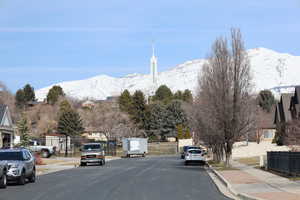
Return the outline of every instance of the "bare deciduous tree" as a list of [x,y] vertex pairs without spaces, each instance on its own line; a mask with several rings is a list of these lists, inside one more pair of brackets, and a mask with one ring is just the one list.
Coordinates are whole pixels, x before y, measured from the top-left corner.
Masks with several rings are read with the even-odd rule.
[[203,65],[199,80],[199,89],[194,111],[197,118],[196,127],[201,139],[205,141],[212,149],[217,158],[214,158],[219,161],[225,156],[226,160],[226,165],[229,166],[229,161],[231,157],[233,145],[240,137],[253,131],[254,117],[252,103],[250,96],[252,87],[251,82],[250,66],[239,29],[232,29],[231,34],[231,46],[229,47],[226,39],[220,38],[216,40],[212,47],[212,53],[208,60],[208,64]]
[[137,136],[141,134],[139,130],[132,122],[127,114],[122,112],[108,104],[102,103],[104,104],[97,104],[94,108],[90,109],[84,109],[78,110],[84,122],[84,126],[96,131],[100,131],[105,134],[107,138],[112,138],[121,139],[122,137]]

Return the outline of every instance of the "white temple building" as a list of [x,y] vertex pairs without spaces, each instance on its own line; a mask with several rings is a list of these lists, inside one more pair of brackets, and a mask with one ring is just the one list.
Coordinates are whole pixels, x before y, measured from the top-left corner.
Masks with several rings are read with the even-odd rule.
[[150,95],[153,96],[158,87],[158,78],[157,61],[157,57],[155,56],[155,52],[154,45],[152,45],[152,56],[150,60],[150,74],[152,83],[151,92],[150,90]]
[[150,60],[150,71],[152,82],[155,86],[157,83],[158,74],[157,69],[157,57],[155,55],[154,46],[152,46],[152,56]]

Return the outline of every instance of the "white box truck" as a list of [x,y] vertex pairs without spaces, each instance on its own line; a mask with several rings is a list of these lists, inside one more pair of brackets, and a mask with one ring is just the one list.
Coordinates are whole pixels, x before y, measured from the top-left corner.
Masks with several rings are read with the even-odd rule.
[[148,152],[148,139],[146,138],[123,138],[122,141],[124,155],[127,157],[129,157],[132,155],[140,155],[144,157]]

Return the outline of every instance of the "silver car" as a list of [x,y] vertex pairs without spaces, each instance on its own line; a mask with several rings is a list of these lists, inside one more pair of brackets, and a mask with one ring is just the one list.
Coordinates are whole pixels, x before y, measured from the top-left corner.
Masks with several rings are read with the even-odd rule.
[[7,162],[5,161],[0,161],[0,188],[6,188],[7,182],[7,168],[8,170]]
[[81,162],[80,160],[81,166],[85,166],[89,163],[96,163],[102,165],[106,164],[105,163],[105,155],[103,147],[100,143],[86,143],[88,144],[84,144],[81,149],[82,153],[81,154]]
[[189,149],[186,154],[185,157],[185,165],[189,165],[187,164],[194,162],[199,162],[203,164],[206,162],[205,156],[206,154],[204,150],[198,149]]
[[0,161],[6,161],[8,169],[7,170],[7,180],[17,181],[20,185],[24,185],[26,183],[26,179],[28,179],[30,183],[31,182],[35,182],[36,178],[36,174],[35,159],[34,157],[29,150],[22,148],[18,149],[6,149],[0,150]]

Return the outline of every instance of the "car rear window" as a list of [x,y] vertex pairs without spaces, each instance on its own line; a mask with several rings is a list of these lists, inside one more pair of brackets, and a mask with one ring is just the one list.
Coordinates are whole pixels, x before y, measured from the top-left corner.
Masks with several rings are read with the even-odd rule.
[[202,149],[199,147],[193,146],[189,146],[191,147],[188,147],[188,149]]
[[201,154],[203,152],[200,150],[196,149],[194,150],[189,150],[188,152],[192,154]]
[[23,156],[22,152],[0,152],[0,160],[23,160]]
[[84,145],[84,150],[90,150],[101,149],[101,145],[99,144],[90,144],[88,145]]

